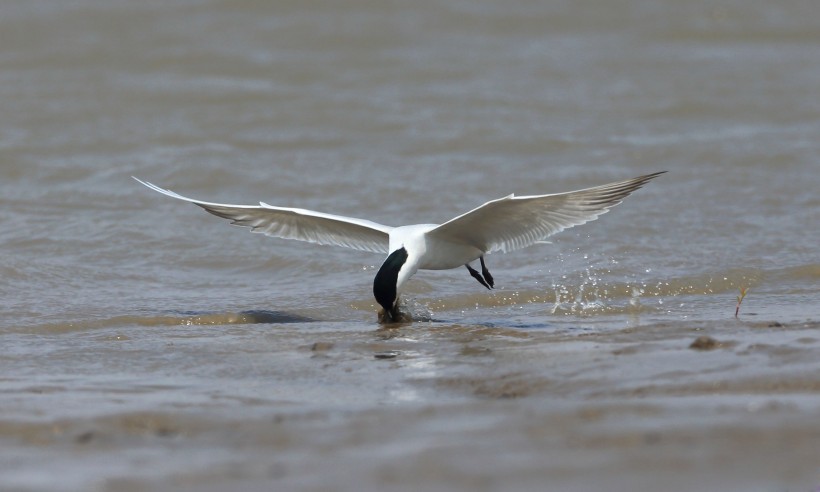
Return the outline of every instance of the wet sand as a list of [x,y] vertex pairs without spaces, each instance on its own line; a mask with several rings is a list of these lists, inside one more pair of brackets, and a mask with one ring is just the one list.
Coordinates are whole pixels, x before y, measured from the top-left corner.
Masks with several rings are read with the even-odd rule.
[[[88,361],[67,349],[65,373],[30,381],[6,378],[1,385],[8,411],[0,423],[4,489],[13,490],[624,490],[813,490],[820,482],[820,371],[818,323],[790,324],[738,321],[716,326],[696,322],[647,324],[607,332],[539,331],[428,322],[371,330],[350,326],[312,330],[310,321],[285,324],[178,325],[159,344],[153,337],[166,326],[120,327],[131,335],[122,340],[108,329],[74,332],[73,337],[108,337],[129,361],[139,360],[134,351],[151,348],[139,367],[117,368],[117,357],[96,361],[101,374],[90,377]],[[212,364],[204,373],[196,364]]]

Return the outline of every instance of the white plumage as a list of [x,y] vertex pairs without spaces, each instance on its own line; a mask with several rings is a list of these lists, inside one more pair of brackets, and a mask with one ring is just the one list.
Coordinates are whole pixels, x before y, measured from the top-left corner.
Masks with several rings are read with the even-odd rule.
[[[493,280],[483,263],[483,255],[497,251],[509,252],[535,244],[562,230],[594,220],[652,179],[664,172],[659,172],[609,184],[565,193],[517,197],[513,195],[490,201],[442,224],[426,224],[392,227],[366,220],[335,215],[303,209],[272,206],[262,202],[257,206],[213,203],[192,199],[135,178],[138,182],[162,194],[196,204],[212,214],[231,220],[234,225],[249,227],[252,231],[276,237],[344,247],[365,251],[390,254],[374,280],[374,294],[390,318],[396,319],[398,294],[405,282],[420,269],[440,270],[467,266],[473,276],[487,288],[493,287]],[[478,274],[468,263],[482,259],[482,274]]]

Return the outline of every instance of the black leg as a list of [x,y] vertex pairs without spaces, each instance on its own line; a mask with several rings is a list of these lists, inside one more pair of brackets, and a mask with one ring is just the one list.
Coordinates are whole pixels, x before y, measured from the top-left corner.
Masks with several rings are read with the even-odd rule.
[[494,287],[494,280],[492,276],[486,267],[483,256],[481,256],[480,261],[482,269],[482,274],[483,276],[486,280],[490,287]]
[[479,272],[472,268],[469,264],[465,264],[465,266],[468,270],[473,278],[474,278],[485,287],[489,290],[491,288],[484,279]]

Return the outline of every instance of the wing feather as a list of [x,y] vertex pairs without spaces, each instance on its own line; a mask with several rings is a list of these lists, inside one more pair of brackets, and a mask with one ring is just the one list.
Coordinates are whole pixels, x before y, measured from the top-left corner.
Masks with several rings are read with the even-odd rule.
[[430,236],[446,241],[463,242],[488,253],[496,251],[508,252],[526,247],[541,241],[562,230],[594,220],[620,203],[626,197],[665,171],[582,190],[556,194],[517,197],[513,195],[490,201],[475,209],[451,220],[428,232]]
[[388,253],[389,235],[392,227],[366,220],[323,213],[304,209],[279,207],[260,202],[259,206],[235,205],[206,202],[189,198],[133,177],[137,181],[151,189],[168,196],[198,205],[213,215],[231,220],[231,224],[250,228],[252,232],[260,233],[274,237],[297,240],[326,245],[335,245],[369,252]]

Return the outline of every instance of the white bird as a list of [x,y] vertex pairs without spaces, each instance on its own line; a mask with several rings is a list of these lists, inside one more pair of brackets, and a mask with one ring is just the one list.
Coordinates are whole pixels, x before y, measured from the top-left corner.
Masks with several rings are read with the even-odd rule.
[[[275,237],[346,247],[358,250],[389,254],[374,278],[373,292],[377,301],[384,309],[385,320],[399,320],[398,301],[399,294],[406,281],[419,270],[443,270],[465,266],[473,277],[490,290],[494,285],[494,280],[484,264],[484,255],[495,251],[507,252],[531,246],[558,232],[596,219],[663,171],[605,185],[564,193],[518,197],[513,195],[490,201],[442,224],[422,224],[393,227],[366,220],[335,215],[303,209],[273,206],[262,202],[258,205],[237,205],[214,203],[191,199],[134,177],[138,182],[162,194],[196,204],[214,215],[232,220],[233,225],[249,227],[252,231]],[[482,273],[477,272],[469,263],[480,259]]]

